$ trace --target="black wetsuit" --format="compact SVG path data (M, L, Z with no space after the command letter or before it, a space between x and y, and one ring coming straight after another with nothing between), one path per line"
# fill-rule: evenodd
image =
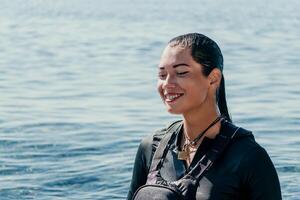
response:
M231 143L223 154L214 164L200 181L197 190L196 199L199 200L271 200L277 200L281 199L281 194L279 180L274 166L267 153L261 146L256 143L251 132L242 128L233 138ZM135 161L132 180L127 200L131 200L132 197L137 188L145 184L147 179L147 175L151 164L152 157L161 139L166 133L166 129L157 132L153 135L145 138L139 146ZM180 139L182 135L182 128L178 133L168 152L161 171L162 177L169 181L177 180L189 171L206 152L211 146L213 139L205 137L199 147L189 168L186 168L184 161L177 159L177 152L180 147ZM220 131L224 131L229 122L222 121Z

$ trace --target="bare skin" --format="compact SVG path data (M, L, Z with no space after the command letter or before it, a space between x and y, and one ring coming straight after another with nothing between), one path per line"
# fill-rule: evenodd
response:
M220 71L215 68L207 77L202 74L202 65L198 63L192 58L190 48L185 49L179 46L172 47L167 46L162 55L159 65L159 78L157 84L158 91L169 113L176 114L181 114L183 118L185 137L190 140L194 139L214 121L220 114L215 95L220 83L222 75ZM221 123L218 122L206 132L205 137L213 138L220 132ZM195 150L199 147L203 138L201 139L196 146L190 149L190 156L186 163L188 165L190 164L195 154ZM182 139L182 146L184 143L185 138Z

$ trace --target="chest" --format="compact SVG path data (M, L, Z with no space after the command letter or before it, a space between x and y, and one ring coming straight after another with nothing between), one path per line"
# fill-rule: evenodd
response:
M197 188L196 199L207 200L215 200L220 199L224 200L229 199L240 199L239 195L240 187L240 181L235 170L234 164L223 159L214 164L204 176L200 181ZM185 165L184 161L178 159L177 152L176 150L170 150L167 154L163 165L160 171L163 178L168 181L174 181L179 179L185 175L189 170ZM193 163L196 163L197 159L202 156L200 152L199 155L196 155L190 167L193 167Z

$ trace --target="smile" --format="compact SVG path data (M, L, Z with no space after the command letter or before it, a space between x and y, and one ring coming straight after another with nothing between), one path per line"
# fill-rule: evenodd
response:
M168 103L174 102L179 98L184 95L182 94L176 93L178 94L168 94L164 95L165 97L165 101Z

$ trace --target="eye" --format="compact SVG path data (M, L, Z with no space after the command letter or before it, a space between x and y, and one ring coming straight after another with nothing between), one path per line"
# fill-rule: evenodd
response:
M159 73L158 76L161 80L165 79L167 76L167 74L163 73Z
M183 76L187 74L188 72L189 74L189 71L185 71L183 72L177 72L178 77L179 76Z

